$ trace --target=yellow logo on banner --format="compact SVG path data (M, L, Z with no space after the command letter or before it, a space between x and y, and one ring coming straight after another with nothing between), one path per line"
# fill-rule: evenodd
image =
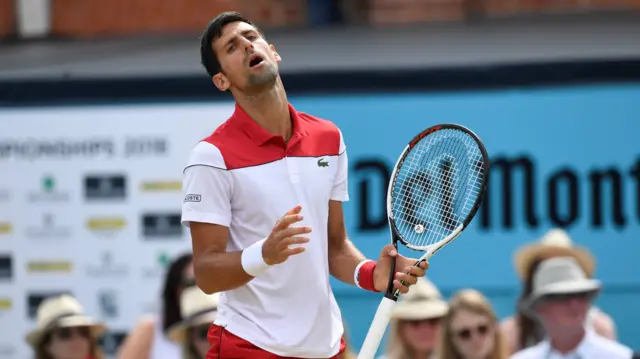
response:
M95 217L87 220L86 225L88 229L96 231L105 230L112 230L123 229L126 225L126 220L121 217Z
M7 222L0 222L0 234L7 234L12 232L13 228L12 229L12 224Z
M72 269L72 263L67 261L31 261L27 263L27 270L30 272L70 272Z
M181 181L151 181L147 182L143 182L141 185L141 190L144 191L181 191L182 187Z
M0 298L0 310L10 310L12 307L12 302L10 298Z

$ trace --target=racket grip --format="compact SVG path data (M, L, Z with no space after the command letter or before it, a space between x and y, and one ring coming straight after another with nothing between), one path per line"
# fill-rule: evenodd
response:
M366 337L356 359L374 359L391 317L391 312L397 302L395 301L384 296L377 310Z

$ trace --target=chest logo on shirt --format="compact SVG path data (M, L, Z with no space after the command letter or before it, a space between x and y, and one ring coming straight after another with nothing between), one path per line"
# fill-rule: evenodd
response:
M319 167L328 167L329 165L330 164L326 161L322 161L325 159L323 158L322 158L317 161L318 168Z

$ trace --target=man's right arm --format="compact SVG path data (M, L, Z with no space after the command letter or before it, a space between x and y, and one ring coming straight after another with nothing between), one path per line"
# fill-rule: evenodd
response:
M191 152L187 165L183 173L182 191L184 197L182 207L182 224L190 228L194 261L194 272L197 285L204 292L209 294L232 289L247 283L253 278L243 270L240 258L242 252L227 252L226 248L229 235L229 228L231 221L231 205L233 189L233 181L221 153L217 147L207 142L200 142Z
M226 252L226 245L229 231L227 227L215 224L198 222L191 222L190 227L194 259L194 273L198 287L204 292L208 294L234 289L247 283L254 277L248 274L243 268L241 259L242 251Z
M197 285L204 292L208 294L229 290L242 286L271 266L285 261L289 256L304 252L304 247L289 248L289 245L307 243L309 238L295 236L308 233L312 230L307 227L290 227L290 225L301 220L299 206L287 212L274 227L272 233L265 239L257 242L241 251L227 252L227 244L232 214L231 207L233 188L233 180L218 149L207 142L200 142L192 152L188 164L183 174L183 186L182 224L190 228L194 261L194 272Z

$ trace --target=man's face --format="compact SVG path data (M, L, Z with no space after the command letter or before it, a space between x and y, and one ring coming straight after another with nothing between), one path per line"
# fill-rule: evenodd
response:
M592 293L576 293L574 294L551 295L544 298L541 303L537 306L536 311L540 317L547 326L551 326L560 330L570 330L581 327L584 323L590 306Z
M221 36L213 42L213 48L223 71L212 78L215 84L220 90L238 90L245 93L256 93L265 88L271 87L275 82L278 76L277 63L281 60L273 46L268 43L253 26L244 22L239 21L227 24L223 29Z

